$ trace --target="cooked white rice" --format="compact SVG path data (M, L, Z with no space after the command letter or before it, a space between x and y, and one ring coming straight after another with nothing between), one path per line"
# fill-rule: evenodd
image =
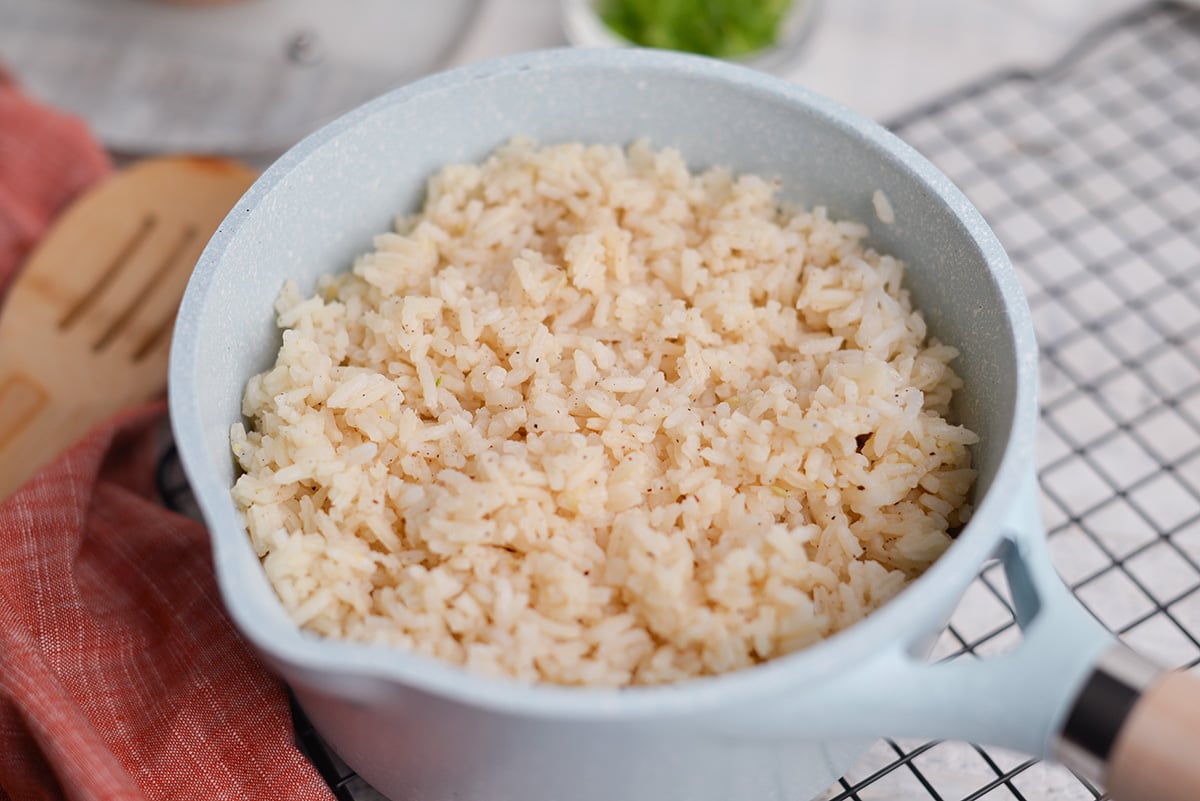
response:
M233 490L270 581L296 624L317 635L393 645L490 674L562 684L613 685L657 683L743 668L798 649L853 623L891 598L941 554L968 514L971 433L945 419L958 379L948 366L957 351L931 339L902 286L903 263L864 247L865 226L779 205L777 182L716 168L692 175L678 152L645 146L536 145L517 139L479 165L448 165L429 182L424 210L399 222L346 272L321 279L312 298L288 283L276 304L284 340L275 367L249 381L243 407L251 426L234 425L230 439L243 473Z

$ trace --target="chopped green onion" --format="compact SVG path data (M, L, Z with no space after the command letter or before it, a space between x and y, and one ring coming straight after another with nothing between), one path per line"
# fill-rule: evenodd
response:
M601 19L614 31L633 43L650 47L684 51L723 58L736 58L764 49L776 42L781 21L792 0L602 0L598 8Z

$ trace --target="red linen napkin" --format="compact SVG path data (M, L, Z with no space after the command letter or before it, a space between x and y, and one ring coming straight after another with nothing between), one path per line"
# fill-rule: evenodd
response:
M153 476L165 406L162 401L126 412L100 427L0 506L0 798L15 801L64 798L94 801L169 799L333 799L328 786L295 747L287 699L282 686L263 669L233 629L220 606L204 527L159 505ZM110 171L109 160L80 123L23 98L0 74L0 294L55 214L75 195Z

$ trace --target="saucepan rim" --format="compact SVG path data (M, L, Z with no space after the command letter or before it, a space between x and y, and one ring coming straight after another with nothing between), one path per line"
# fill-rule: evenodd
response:
M648 50L555 49L521 54L458 68L401 87L345 114L298 143L266 170L224 220L202 254L178 314L170 360L170 415L183 466L211 532L214 559L222 600L239 630L286 678L328 685L334 693L386 692L388 685L401 685L475 706L531 717L613 720L695 712L811 683L865 659L882 644L895 642L899 632L913 638L937 632L913 632L917 624L940 626L950 592L956 598L994 552L1005 531L1011 509L1027 496L1036 432L1036 347L1028 305L1005 251L976 208L937 168L889 131L853 111L801 87L748 68L698 56ZM226 280L233 271L221 272L224 256L261 204L313 155L373 117L398 104L450 91L461 85L529 71L566 69L664 72L710 82L805 108L856 141L870 157L888 160L931 189L980 252L1003 303L1016 363L1015 403L1001 461L990 486L953 546L923 575L892 600L858 623L805 649L744 670L663 685L617 689L530 685L476 674L456 666L382 646L316 639L291 626L278 626L244 590L243 581L267 581L207 444L213 434L202 429L198 334L210 286L219 277Z

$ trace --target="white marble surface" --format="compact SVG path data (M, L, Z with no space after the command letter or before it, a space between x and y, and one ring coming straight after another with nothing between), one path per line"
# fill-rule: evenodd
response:
M352 6L327 0L247 0L213 5L131 0L0 0L0 62L34 95L84 118L110 149L133 156L161 152L195 151L236 155L262 165L327 120L399 84L407 83L447 63L485 0L355 0Z
M558 0L356 0L352 8L323 0L250 0L213 9L135 0L0 0L0 58L34 93L87 119L111 148L133 155L181 149L234 154L263 164L324 121L374 95L433 70L524 50L566 45ZM963 84L999 70L1042 65L1060 56L1084 31L1140 0L821 0L819 19L804 51L785 76L882 121Z
M1141 3L1136 0L825 0L806 53L785 76L875 118L884 120L968 82L1002 69L1043 65L1060 56L1083 32L1104 19ZM456 64L521 50L564 44L557 0L487 0L466 41L453 58Z

